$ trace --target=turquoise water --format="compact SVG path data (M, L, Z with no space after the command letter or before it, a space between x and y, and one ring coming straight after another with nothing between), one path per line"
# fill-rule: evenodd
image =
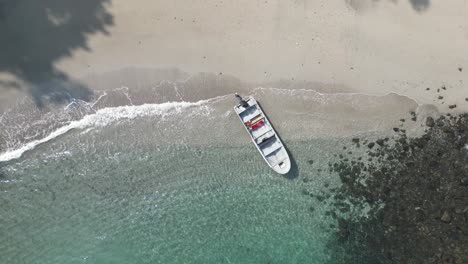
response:
M82 135L79 129L38 147L19 160L5 167L1 185L1 248L3 263L322 263L328 259L325 246L329 236L328 224L332 221L323 215L324 206L301 192L305 189L319 193L322 184L333 180L313 169L320 166L320 144L329 144L323 141L299 143L289 142L290 151L302 157L296 160L300 172L289 179L276 174L267 167L252 145L246 144L240 146L206 145L191 146L174 144L146 145L125 135L124 127L135 123L106 128ZM306 162L310 158L318 159L318 164L311 165ZM98 140L105 134L110 141ZM305 184L304 178L316 179ZM120 141L112 137L126 139Z
M266 165L232 111L232 94L194 103L167 103L92 109L94 103L81 105L88 114L74 121L64 121L78 105L68 106L63 110L66 116L58 121L50 133L42 133L38 140L23 143L13 137L13 150L0 153L0 164L0 263L294 263L340 263L339 249L327 247L333 245L335 220L325 214L330 207L328 199L316 199L329 195L329 189L339 184L338 176L329 174L327 165L335 159L334 155L352 150L348 134L378 131L390 125L382 120L399 120L393 116L404 117L415 103L394 95L382 97L347 94L328 95L304 90L262 89L255 93L287 146L294 160L293 172L285 177L275 173ZM36 126L18 125L1 132L6 140L18 130L38 130L41 120ZM15 116L6 116L8 120L16 121ZM49 116L45 123L55 119Z

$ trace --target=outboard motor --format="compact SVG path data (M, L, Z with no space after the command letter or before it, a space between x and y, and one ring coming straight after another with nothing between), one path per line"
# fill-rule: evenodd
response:
M237 93L235 93L236 98L239 100L239 104L241 104L244 108L245 106L245 108L249 106L247 102Z

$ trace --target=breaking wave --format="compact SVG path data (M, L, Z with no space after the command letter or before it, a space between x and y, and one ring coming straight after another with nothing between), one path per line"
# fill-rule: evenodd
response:
M98 127L103 127L116 121L124 119L134 119L139 117L152 116L159 116L163 118L175 114L180 113L184 110L193 107L199 107L203 106L208 107L207 103L215 101L226 96L221 96L205 100L201 100L196 102L167 102L159 104L155 104L131 105L115 107L109 107L100 109L94 113L84 116L81 120L72 121L68 124L54 131L44 138L26 143L19 148L10 150L0 154L0 162L4 162L20 158L24 153L35 148L36 146L49 141L74 129L82 129Z

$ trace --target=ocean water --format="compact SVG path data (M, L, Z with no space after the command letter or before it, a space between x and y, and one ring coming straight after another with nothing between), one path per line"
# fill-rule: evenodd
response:
M340 184L337 176L329 173L326 166L349 144L352 133L377 133L392 124L384 121L401 116L418 106L411 100L394 95L380 97L350 94L321 94L314 91L297 91L261 88L253 91L280 134L294 160L293 171L284 177L268 169L231 109L235 102L232 93L195 102L169 102L154 104L113 106L97 109L64 123L43 136L16 144L0 153L1 168L0 183L0 241L1 263L339 263L340 256L331 255L328 247L334 233L334 219L324 213L329 207L327 200L319 201L308 194L327 196L325 186L336 186ZM401 109L391 112L385 110L399 103ZM69 107L62 111L75 111Z

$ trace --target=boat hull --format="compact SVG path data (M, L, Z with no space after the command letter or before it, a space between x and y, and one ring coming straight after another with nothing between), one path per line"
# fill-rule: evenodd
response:
M271 123L256 100L252 97L243 98L247 105L238 104L233 108L240 119L244 127L247 131L257 149L267 164L276 172L280 174L287 174L291 168L291 161L285 147Z

